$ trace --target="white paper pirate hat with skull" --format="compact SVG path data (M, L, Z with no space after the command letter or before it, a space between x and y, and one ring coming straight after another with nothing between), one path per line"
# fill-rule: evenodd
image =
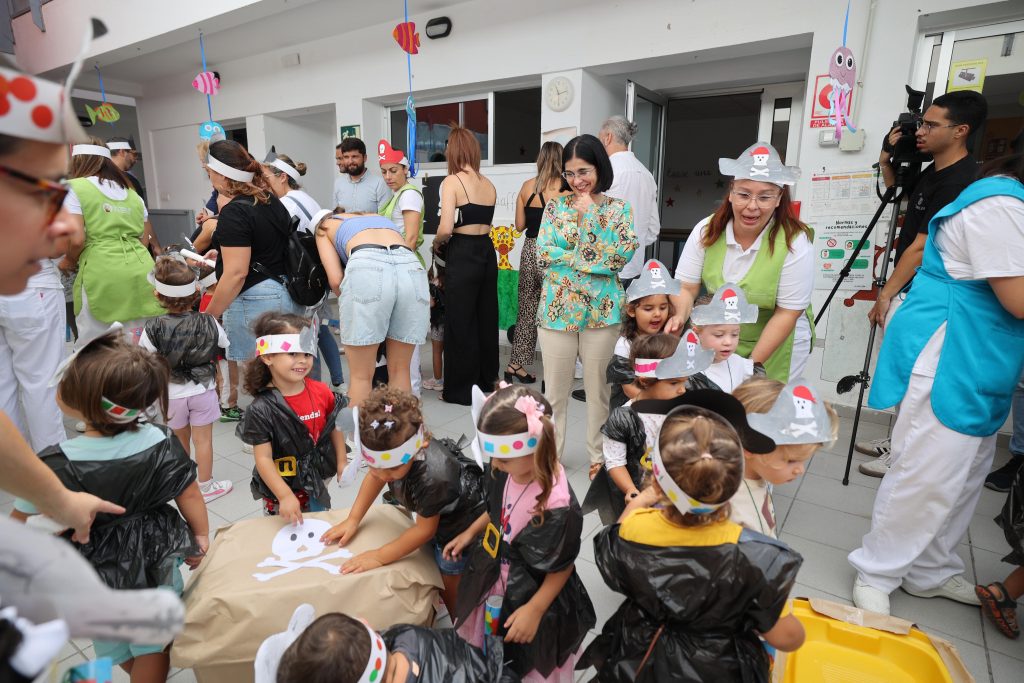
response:
M765 413L748 413L747 420L752 428L774 440L778 445L827 443L832 441L832 423L825 405L817 391L801 377L786 385L769 411Z
M56 144L77 143L88 143L90 139L79 123L71 102L71 88L81 69L83 60L93 39L106 34L106 26L99 20L93 18L83 34L80 50L64 84L60 84L23 73L19 69L0 64L0 134L18 138Z
M653 259L645 263L640 274L629 286L626 291L627 302L632 302L645 297L658 294L673 295L679 295L681 282L672 278L668 269L659 260Z
M660 379L675 379L688 377L703 371L711 365L714 359L714 351L701 346L696 333L692 330L687 330L683 335L674 353L659 363L655 371L655 378Z
M744 324L757 322L759 310L755 304L748 304L744 291L738 286L732 283L726 283L713 294L711 303L703 305L696 306L691 313L691 321L694 325L737 324Z
M719 158L719 170L722 175L730 176L736 179L746 179L770 183L782 186L795 184L801 174L800 168L793 166L785 166L778 152L768 143L759 141L747 148L737 159Z

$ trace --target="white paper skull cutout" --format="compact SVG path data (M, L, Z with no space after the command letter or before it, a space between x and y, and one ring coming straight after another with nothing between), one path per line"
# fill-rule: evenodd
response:
M687 333L684 341L688 356L693 357L696 353L699 341L695 334L691 331Z
M751 153L755 166L764 166L767 164L770 154L769 150L764 147L759 147Z
M738 311L738 296L735 291L731 289L728 289L723 292L721 299L727 311Z
M318 568L332 574L340 574L340 565L329 564L325 560L353 557L349 550L341 548L325 555L321 555L327 547L321 540L322 535L330 529L331 525L323 520L308 518L299 525L287 525L278 531L272 542L272 551L276 557L270 557L259 563L256 567L281 567L278 571L267 573L253 573L254 578L260 581L267 581L278 576L303 568Z
M794 419L813 419L813 407L814 399L812 394L806 387L801 385L794 388L793 395L793 400L795 411Z

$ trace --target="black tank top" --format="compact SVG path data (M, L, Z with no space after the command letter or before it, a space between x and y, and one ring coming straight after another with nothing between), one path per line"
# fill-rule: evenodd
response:
M467 225L491 225L495 209L495 205L484 205L468 202L465 204L456 206L456 216L453 228L458 228ZM459 181L468 198L468 193L460 177L456 174L455 176Z
M525 237L535 239L538 237L540 227L546 203L543 193L533 192L529 197L525 204L524 210L525 218ZM542 206L538 207L529 206L535 196L539 196Z

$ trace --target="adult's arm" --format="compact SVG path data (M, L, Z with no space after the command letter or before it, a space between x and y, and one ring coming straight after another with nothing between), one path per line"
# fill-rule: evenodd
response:
M801 234L794 238L781 270L776 295L776 308L751 352L750 360L763 363L773 354L792 332L800 316L805 312L813 294L814 271L815 265L813 248L806 234Z
M891 153L884 149L880 152L879 159L879 166L886 188L891 187L895 181L895 172L891 163ZM888 135L888 139L889 145L894 146L898 140L902 137L898 126L891 129Z
M777 350L793 331L797 321L804 311L788 309L777 306L772 316L768 321L750 355L750 360L756 363L763 363Z
M440 192L441 210L436 238L441 240L448 239L452 234L454 227L457 197L454 185L453 176L449 175L442 182L440 186Z
M1024 320L1024 276L1017 276L1013 277L997 277L989 278L988 281L1001 305L1016 318Z
M422 211L406 210L402 212L404 227L404 237L406 245L411 250L415 252L422 219Z
M212 238L219 220L215 217L209 217L202 223L199 234L193 242L194 251L201 254L205 253L211 246L212 242Z
M223 264L223 272L218 280L216 290L206 312L215 317L220 317L241 291L249 270L251 255L251 247L231 247L221 246L220 254Z
M604 223L599 219L597 205L589 207L584 214L580 228L580 245L595 244L612 246L611 251L575 248L571 264L575 270L596 275L612 276L619 272L632 257L638 247L637 235L634 227L632 206L627 202L623 202L621 211L611 214Z
M0 450L0 480L3 490L30 502L42 513L75 530L74 541L81 543L87 543L93 520L97 513L124 514L124 508L83 492L72 492L65 488L51 469L44 464L24 439L9 417L0 411L0 443L5 444Z
M914 275L917 268L921 265L923 258L923 251L928 237L927 233L918 233L910 246L905 249L886 283L879 292L875 303L867 314L870 321L882 328L885 322L892 298L902 290Z
M340 257L329 233L317 232L315 238L318 252L332 291L337 295L340 295L340 286L343 276L343 269Z
M147 218L144 222L144 229L141 241L144 247L151 248L157 253L162 253L162 248L157 237L150 221Z
M559 226L556 217L556 202L549 202L544 211L536 242L538 267L543 270L556 265L570 266L575 250L566 248L567 244L560 234Z
M677 335L681 333L690 314L700 290L701 282L691 283L683 281L678 294L668 296L675 312L666 323L665 332Z
M526 227L525 207L527 184L536 181L528 180L523 185L517 196L515 211L515 229L520 232L524 232Z

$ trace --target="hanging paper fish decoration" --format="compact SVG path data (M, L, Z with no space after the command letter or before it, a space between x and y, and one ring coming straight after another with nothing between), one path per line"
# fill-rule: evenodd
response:
M212 72L208 71L204 71L196 75L192 82L192 87L203 94L210 95L218 95L220 88L220 83L219 78Z
M104 102L94 109L85 104L86 111L92 123L95 124L96 120L112 124L120 119L120 113L108 102Z
M393 32L394 39L403 50L410 54L418 54L418 49L420 45L420 37L416 30L415 22L404 22L397 25Z
M207 121L199 125L199 135L201 139L208 140L212 142L226 139L226 135L222 125L214 121Z

